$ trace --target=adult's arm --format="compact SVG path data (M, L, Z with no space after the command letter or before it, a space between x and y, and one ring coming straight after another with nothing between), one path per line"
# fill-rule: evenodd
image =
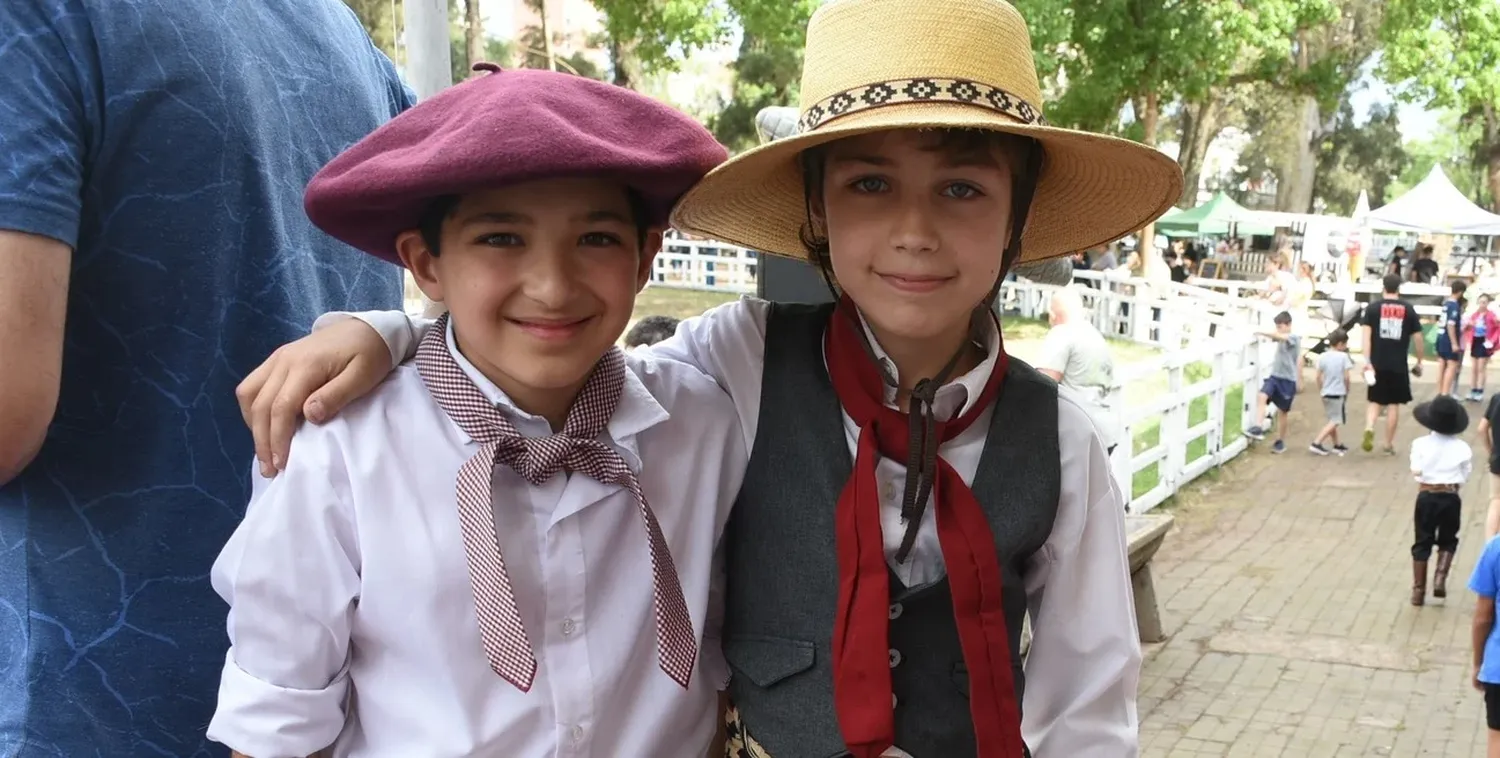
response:
M37 456L57 407L62 365L62 351L68 286L72 250L65 244L52 238L13 231L0 231L0 430L0 486L15 478Z
M1034 366L1040 372L1058 382L1062 382L1071 353L1072 346L1065 333L1054 327L1049 330L1038 353Z
M0 87L0 201L0 485L16 477L38 454L57 407L61 372L63 334L72 252L78 242L87 154L104 131L93 83L101 77L95 57L87 54L95 44L87 25L76 21L77 2L0 1L0 29L8 30L0 49L0 72L5 72L5 86Z

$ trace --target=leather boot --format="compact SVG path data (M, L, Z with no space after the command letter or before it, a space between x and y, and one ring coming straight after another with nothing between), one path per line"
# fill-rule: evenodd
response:
M1446 582L1454 557L1454 552L1439 552L1433 578L1433 588L1432 593L1435 598L1446 598Z
M1411 598L1411 604L1415 606L1423 606L1425 601L1428 562L1413 560L1413 584Z

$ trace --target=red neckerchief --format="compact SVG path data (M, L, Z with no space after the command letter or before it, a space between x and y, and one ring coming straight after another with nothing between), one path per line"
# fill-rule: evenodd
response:
M838 500L835 518L840 590L832 646L836 714L847 749L856 758L876 758L893 745L895 734L888 637L890 590L882 537L876 467L879 456L908 462L908 415L884 405L884 381L863 345L854 305L845 297L834 312L825 337L825 352L832 384L844 409L860 429L853 471ZM970 677L971 714L980 758L1023 758L1019 708L1016 702L1008 634L1001 600L1002 578L991 528L970 487L947 462L939 458L932 494L941 547L946 566L963 655ZM1002 344L991 374L978 400L963 416L936 424L938 438L944 443L962 432L997 399L1009 363Z

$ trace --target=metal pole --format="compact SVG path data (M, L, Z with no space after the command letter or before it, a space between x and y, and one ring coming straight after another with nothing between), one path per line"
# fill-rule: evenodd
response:
M404 0L404 14L405 26L404 39L407 56L405 73L408 83L422 101L453 84L447 0Z

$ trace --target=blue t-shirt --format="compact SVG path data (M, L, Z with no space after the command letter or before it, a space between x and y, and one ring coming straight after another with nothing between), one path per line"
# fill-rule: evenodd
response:
M73 247L59 406L37 459L15 480L0 488L0 756L128 757L224 755L204 739L226 650L225 606L208 585L209 568L245 511L253 450L233 393L236 384L278 345L306 333L316 315L330 309L400 308L402 283L398 269L335 242L312 228L301 207L305 182L328 160L410 104L411 96L348 7L338 0L0 0L0 228L53 237Z
M1500 589L1500 537L1490 538L1486 544L1469 581L1469 589L1482 597L1495 598ZM1490 633L1486 642L1482 665L1478 677L1481 682L1492 684L1500 684L1500 623L1497 623Z
M1455 334L1460 331L1462 323L1462 312L1460 303L1455 299L1448 299L1444 301L1441 313L1437 320L1438 338L1447 346L1450 342L1447 326L1452 325Z

